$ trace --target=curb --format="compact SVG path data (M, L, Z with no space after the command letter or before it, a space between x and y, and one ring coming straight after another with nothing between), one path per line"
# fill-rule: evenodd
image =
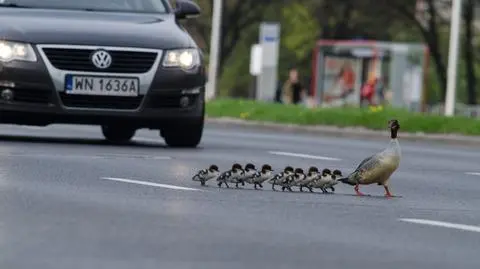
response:
M216 118L206 117L206 123L218 126L227 127L239 127L259 130L260 129L271 131L276 131L288 133L318 134L338 137L372 139L384 138L389 135L388 131L378 131L360 127L343 127L345 128L330 126L307 126L291 124L282 124L266 122L245 120L234 118L224 117ZM469 136L453 134L427 134L418 132L420 133L400 133L399 136L402 140L417 141L439 142L455 144L480 145L480 136Z

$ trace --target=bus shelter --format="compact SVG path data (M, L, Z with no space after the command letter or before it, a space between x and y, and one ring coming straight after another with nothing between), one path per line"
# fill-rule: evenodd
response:
M322 106L352 106L357 107L365 105L383 105L390 104L395 107L401 107L416 111L423 110L425 98L425 83L427 83L427 72L429 57L428 48L425 44L413 43L402 43L356 40L349 41L333 40L319 40L314 49L312 64L312 78L310 94L315 104Z

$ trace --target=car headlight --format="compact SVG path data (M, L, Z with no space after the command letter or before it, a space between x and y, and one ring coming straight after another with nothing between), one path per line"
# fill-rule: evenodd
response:
M183 69L190 69L200 64L200 60L199 53L197 49L181 49L177 50L173 50L167 51L163 61L163 67L179 67Z
M31 45L26 43L15 42L7 41L0 41L0 62L9 62L14 60L34 62L37 60L35 53Z

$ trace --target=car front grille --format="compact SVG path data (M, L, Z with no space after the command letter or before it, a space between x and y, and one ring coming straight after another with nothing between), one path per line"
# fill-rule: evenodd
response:
M112 62L111 66L105 69L99 69L92 64L91 55L95 50L91 49L75 48L41 48L50 62L55 68L62 70L92 72L119 73L146 73L152 68L157 56L157 52L152 52L120 50L107 50L112 58Z
M71 95L60 91L59 95L62 102L64 106L68 107L81 108L106 109L133 110L138 108L143 100L143 96L131 97L104 96L82 95Z

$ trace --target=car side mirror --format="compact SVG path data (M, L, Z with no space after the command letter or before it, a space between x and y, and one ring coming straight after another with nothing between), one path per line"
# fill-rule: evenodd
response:
M199 16L201 12L200 8L196 3L189 0L177 0L176 2L175 15L177 19L183 19L194 18Z

